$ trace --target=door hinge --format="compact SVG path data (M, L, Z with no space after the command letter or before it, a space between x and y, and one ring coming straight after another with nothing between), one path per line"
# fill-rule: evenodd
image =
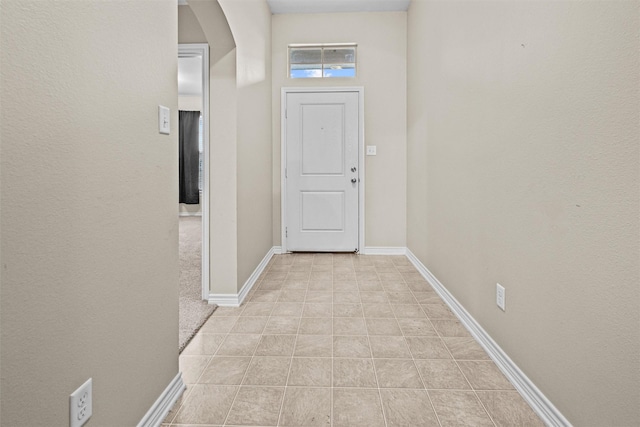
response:
M285 178L288 178L288 170L285 166Z
M285 227L285 237L288 238L288 227Z

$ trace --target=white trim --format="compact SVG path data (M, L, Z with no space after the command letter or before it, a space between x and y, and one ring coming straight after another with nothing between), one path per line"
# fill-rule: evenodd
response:
M275 246L270 249L245 283L238 294L210 294L208 300L209 304L215 304L219 306L232 307L239 307L242 303L268 265L273 255L282 253L281 248Z
M209 127L210 119L209 97L210 97L209 85L210 81L209 68L209 45L206 43L196 43L194 44L178 44L178 55L183 57L198 56L202 56L202 89L203 87L202 99L203 133L203 170L201 210L202 224L202 248L201 252L202 280L202 289L201 296L203 300L207 300L210 292L210 257L209 252L210 238L209 202L210 196L209 173L210 163L209 159L210 133Z
M202 217L202 212L180 212L179 215L179 217Z
M406 248L406 256L421 274L425 278L463 324L484 349L502 372L546 425L559 427L572 426L569 422L501 348L445 287L422 263L410 250Z
M173 406L180 397L186 388L186 386L182 379L182 375L179 371L178 373L154 403L137 425L137 427L159 427Z
M358 250L362 251L365 246L365 163L364 102L364 87L359 86L357 87L283 87L281 90L281 253L287 253L285 228L286 220L286 182L285 178L286 156L286 98L288 93L346 92L358 92L359 128L359 178L359 192L358 215L359 228L358 233Z
M407 247L365 247L363 254L366 255L406 255L407 251Z

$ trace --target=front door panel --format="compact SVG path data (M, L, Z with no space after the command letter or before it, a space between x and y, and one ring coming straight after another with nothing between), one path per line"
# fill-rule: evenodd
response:
M286 142L286 246L288 251L319 251L352 252L358 249L359 149L359 103L358 92L316 92L312 93L287 93Z

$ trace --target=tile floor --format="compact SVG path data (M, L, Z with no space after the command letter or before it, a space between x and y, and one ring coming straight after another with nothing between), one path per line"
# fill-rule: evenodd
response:
M180 367L187 389L165 420L163 426L443 426L539 426L544 425L405 256L367 256L347 254L288 254L274 257L241 308L218 308L180 356Z

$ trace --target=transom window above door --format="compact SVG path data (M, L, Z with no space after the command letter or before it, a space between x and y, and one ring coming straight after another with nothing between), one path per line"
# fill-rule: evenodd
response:
M289 45L289 78L352 78L356 76L356 56L357 46L353 43L346 43L344 44L299 45L297 44Z

